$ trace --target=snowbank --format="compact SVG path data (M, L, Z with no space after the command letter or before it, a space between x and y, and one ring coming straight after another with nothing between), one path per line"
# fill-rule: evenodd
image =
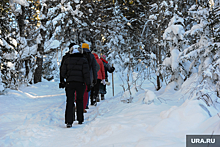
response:
M182 95L186 91L175 91L173 87L175 87L175 82L160 91L154 91L154 85L149 82L143 83L144 90L140 90L135 93L135 89L132 89L133 93L133 99L132 103L121 103L121 95L130 96L122 93L120 88L121 80L115 75L115 90L116 95L112 98L112 88L107 86L108 92L106 96L106 100L99 102L97 106L89 106L88 113L84 113L85 119L84 125L78 125L78 121L75 121L72 128L67 129L64 123L65 105L66 98L64 89L58 89L58 83L45 81L26 87L21 88L17 91L13 90L9 90L6 95L0 95L0 146L9 147L46 147L50 146L57 147L61 146L72 147L104 147L121 146L131 147L135 146L140 147L144 146L157 147L181 147L185 146L185 138L187 134L211 134L214 129L214 134L220 134L219 116L218 112L212 107L207 107L203 101L190 99L183 101ZM165 100L159 105L154 102L159 98ZM186 84L191 84L188 80ZM152 102L148 105L145 105L149 102ZM111 76L109 80L112 81ZM143 104L143 97L145 99ZM189 87L189 85L183 85Z

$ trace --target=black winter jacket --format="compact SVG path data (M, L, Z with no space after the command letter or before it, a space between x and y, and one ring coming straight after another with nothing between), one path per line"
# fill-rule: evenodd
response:
M66 58L67 58L71 55L70 54L68 51L63 57L61 62L60 71L60 83L66 82L64 81L64 77L61 76L61 69Z
M73 53L75 54L71 54L65 59L63 64L61 68L61 77L65 78L67 82L79 82L86 83L87 87L89 85L91 85L90 76L89 65L87 59L83 57L83 54L79 53Z
M87 62L89 62L90 70L90 78L92 83L94 79L96 82L97 78L97 62L94 56L89 49L85 48L83 48L84 56L85 57L87 58L87 54L88 56L89 54L90 58L89 60L91 60Z

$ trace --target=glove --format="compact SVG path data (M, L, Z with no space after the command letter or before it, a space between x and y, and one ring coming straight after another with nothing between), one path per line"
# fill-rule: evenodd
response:
M103 79L102 82L103 85L106 85L105 79Z
M87 85L87 91L88 93L91 89L91 86L89 85Z
M59 88L65 88L66 84L65 82L61 82L60 84L59 82Z
M97 80L93 80L93 85L96 85L97 84Z
M112 73L115 69L115 67L111 67L112 71Z

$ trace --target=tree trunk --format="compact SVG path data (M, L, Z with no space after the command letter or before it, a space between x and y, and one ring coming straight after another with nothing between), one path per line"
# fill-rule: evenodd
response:
M24 28L25 24L24 26L24 21L25 7L23 6L21 6L22 14L19 14L17 18L18 18L18 22L20 34L20 37L24 37L24 31L25 29Z
M22 13L18 15L18 24L20 33L20 37L25 37L25 26L24 22L25 18L25 7L23 6L21 6ZM22 66L24 61L25 63L25 68L26 72L25 73L25 77L28 78L28 75L30 70L28 65L30 61L29 57L28 59L27 57L23 62L23 60L19 63L17 63L21 65L19 65L17 70L21 70L20 69ZM20 48L20 50L23 50L23 48Z
M161 47L160 43L161 39L161 33L162 29L161 31L162 26L161 28L161 23L157 26L159 26L158 29L158 41L159 39L158 45L159 43L158 47L156 57L157 55L157 67L159 67L159 65L160 65L162 61L161 56L162 58L161 53ZM160 75L157 75L157 89L155 90L159 90L161 88ZM157 0L158 10L158 14L160 14L158 18L159 20L157 21L161 20L160 22L162 22L162 19L160 12L161 11L159 7L160 2L158 1Z
M42 29L45 28L47 20L46 18L45 18L41 20L41 24L43 27L44 28L40 29L40 33L42 38L42 40L40 44L38 44L38 48L37 51L39 54L37 57L37 62L36 60L37 68L35 69L34 78L34 83L36 83L41 82L42 74L43 57L44 51L44 45L46 38L46 30ZM44 7L42 12L46 17L47 15L47 9L48 8Z
M161 64L160 61L161 61L161 48L160 45L158 46L158 50L157 50L157 65L160 65ZM159 90L161 88L160 75L157 75L157 89L156 90ZM159 36L160 36L160 33L159 33ZM160 40L160 37L159 37L159 40ZM158 67L158 66L157 66Z
M42 72L43 58L43 56L38 56L36 61L37 67L35 70L34 77L34 83L36 83L41 82ZM40 43L42 44L38 44L38 51L40 54L41 55L43 54L39 52L42 52L44 50L44 46L43 48L44 43Z
M26 59L28 60L25 60L25 68L26 70L25 77L28 78L29 70L29 66L28 66L30 62L30 59Z

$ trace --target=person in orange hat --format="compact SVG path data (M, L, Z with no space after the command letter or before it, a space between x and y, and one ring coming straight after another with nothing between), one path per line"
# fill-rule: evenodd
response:
M82 50L85 58L87 58L89 64L90 72L90 78L92 85L91 83L91 87L95 87L93 86L96 85L97 81L97 64L98 64L94 56L89 49L90 49L89 46L89 44L85 43L83 43L82 46ZM84 112L86 112L86 107L88 100L88 94L87 90L85 90L84 97ZM94 105L95 104L95 100L91 98L91 105Z

